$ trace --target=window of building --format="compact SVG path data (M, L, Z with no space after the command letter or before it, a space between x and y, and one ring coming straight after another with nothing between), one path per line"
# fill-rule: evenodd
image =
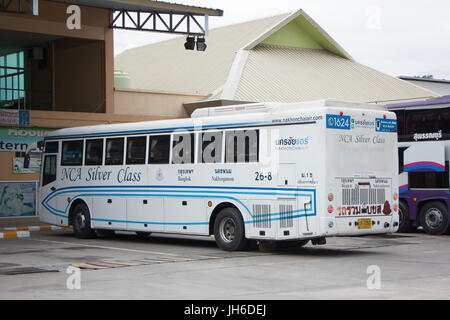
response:
M25 98L25 90L24 86L25 80L24 55L24 51L19 51L0 56L0 107L6 108L9 107L17 107L24 103L20 100Z
M255 129L256 130L243 130L227 131L225 137L225 161L228 163L239 163L258 162L259 160L258 156L259 152L259 130Z
M62 144L62 154L61 165L66 166L78 166L82 165L83 153L83 141L63 141Z
M145 164L146 145L147 141L147 137L146 136L143 136L139 137L128 137L127 140L127 151L126 164Z
M156 135L154 136L150 136L149 151L149 164L169 164L170 142L170 135Z
M85 157L85 165L102 165L103 155L103 139L95 139L93 140L86 140Z
M173 134L172 151L172 164L190 164L194 163L194 133L185 133L181 134Z
M106 139L106 148L105 165L123 165L124 151L124 138L109 138L111 139Z

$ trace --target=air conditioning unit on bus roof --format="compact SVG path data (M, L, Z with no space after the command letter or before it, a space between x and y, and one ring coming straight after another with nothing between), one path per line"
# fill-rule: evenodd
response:
M276 103L272 102L266 103L258 103L235 105L216 107L201 108L197 109L191 114L191 118L207 117L248 113L267 113L273 111L279 111L283 110L307 108L322 107L332 107L361 109L387 110L385 105L380 104L366 103L350 102L333 99L325 99L321 100L317 100L304 102L288 103Z

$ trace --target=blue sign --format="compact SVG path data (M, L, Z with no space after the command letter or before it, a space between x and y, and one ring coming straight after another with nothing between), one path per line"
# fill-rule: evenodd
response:
M377 132L397 132L397 120L395 119L387 119L378 118L374 119L376 120L375 128Z
M351 118L350 116L332 115L328 115L327 113L326 118L326 127L328 128L335 129L339 129L350 130L351 122Z
M30 125L30 112L27 110L19 110L19 125Z

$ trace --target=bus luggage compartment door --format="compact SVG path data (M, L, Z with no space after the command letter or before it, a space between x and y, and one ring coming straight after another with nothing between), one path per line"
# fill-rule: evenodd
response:
M119 229L126 230L126 199L120 197L106 196L108 197L101 196L99 197L93 197L93 209L91 213L92 219L92 223L95 228L106 229Z

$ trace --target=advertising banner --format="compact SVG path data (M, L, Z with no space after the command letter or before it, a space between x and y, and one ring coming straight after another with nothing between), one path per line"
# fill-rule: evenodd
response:
M30 118L29 111L27 110L16 110L0 109L0 124L19 125L29 125L30 123Z
M44 128L15 127L0 127L0 152L26 152L30 145L44 139L45 132L53 131L56 129Z
M36 207L37 182L35 181L22 182L17 181L15 182L0 182L0 217L22 217L37 216Z

